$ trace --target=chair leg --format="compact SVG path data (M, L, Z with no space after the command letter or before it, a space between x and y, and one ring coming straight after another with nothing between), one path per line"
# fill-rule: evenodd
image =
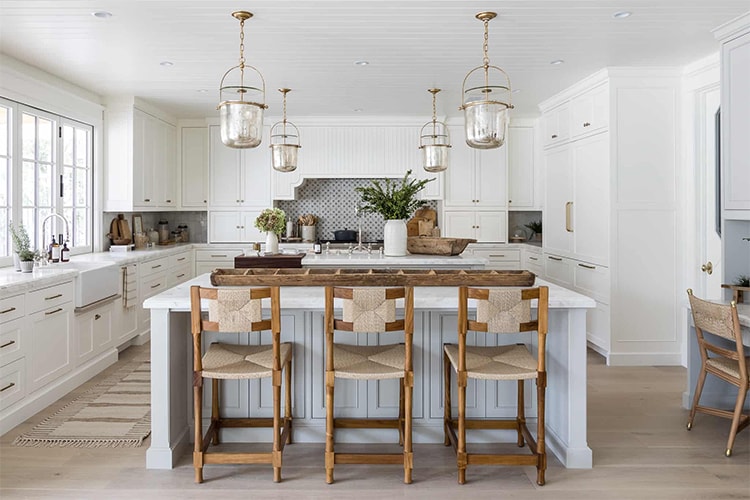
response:
M195 483L203 483L203 455L202 451L203 441L202 416L202 386L195 384L193 397L194 401L194 446L193 461L195 472Z
M332 484L334 479L333 474L334 470L334 395L333 372L326 372L326 441L325 458L326 480L326 484Z
M405 400L404 403L405 408L404 423L404 484L412 484L413 457L412 442L412 421L413 399L413 388L411 384L404 384L402 379L402 385L404 385Z
M399 423L398 432L399 430L399 445L404 446L405 418L404 417L405 410L404 397L404 379L400 377L399 382L399 415L398 419Z
M522 429L526 424L525 413L524 388L524 380L518 380L517 387L518 394L517 395L517 443L518 447L522 447L526 444L523 436Z
M289 430L286 444L291 444L293 439L292 404L291 386L292 378L292 358L291 356L285 367L285 419L289 428Z
M735 407L729 436L725 453L727 457L731 457L733 445L738 431L739 422L742 416L742 412L748 389L747 381L738 388L738 394Z
M466 385L461 383L462 380L466 381L465 372L463 374L459 372L457 375L458 381L458 443L457 452L458 484L465 484L466 469L467 465L465 416L466 408Z
M545 412L546 372L541 372L538 377L536 382L537 386L537 410L538 414L537 421L537 447L536 452L538 461L537 466L537 484L541 486L545 484L546 458L545 427Z
M278 377L276 376L273 377L274 382L273 391L273 445L272 454L273 476L274 482L281 482L281 464L282 459L280 447L280 432L281 428L280 421L281 420L280 411L281 398L280 373L278 373Z
M220 430L219 421L219 397L220 385L218 379L212 379L212 415L211 420L215 430L212 436L212 444L217 446L220 442L219 437Z
M443 354L444 382L444 445L447 446L451 445L447 429L451 424L451 399L450 395L451 383L451 374L452 368L447 355L444 351Z
M704 385L707 373L705 369L705 364L703 364L699 376L696 386L695 392L688 420L687 427L688 431L692 429L694 419L696 411Z

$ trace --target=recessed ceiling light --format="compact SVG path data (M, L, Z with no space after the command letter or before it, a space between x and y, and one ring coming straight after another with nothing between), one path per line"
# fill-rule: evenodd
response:
M164 67L170 67L174 65L175 64L170 61L163 61L159 63L159 64Z
M102 19L106 19L112 17L112 13L105 11L95 11L97 12L92 12L91 15L97 18Z
M363 60L358 60L353 63L356 65L361 66L365 66L369 65L369 61Z
M564 63L564 60L558 59L550 62L551 65L559 65Z
M615 19L623 19L631 16L633 12L627 11L618 11L614 13L613 13L612 17Z

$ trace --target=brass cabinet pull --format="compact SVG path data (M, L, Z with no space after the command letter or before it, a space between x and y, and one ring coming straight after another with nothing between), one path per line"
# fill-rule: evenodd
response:
M571 225L571 208L573 204L573 202L566 202L565 207L565 227L567 232L573 232L573 229Z
M149 202L152 200L148 199L144 199L144 202Z
M557 261L562 261L562 258L552 256L548 256L548 260L549 259Z
M100 314L96 314L94 317L94 320L98 320L102 317L101 316Z
M0 345L0 349L10 346L16 343L16 341L12 340L8 342L7 342L4 344Z
M64 296L61 294L57 294L49 297L45 297L45 300L50 300L58 298Z
M553 139L557 138L559 136L556 134L552 134L551 137Z
M489 256L490 258L495 257L505 257L505 254L495 254L497 255L490 254Z
M591 124L588 122L584 122L583 125L583 127L589 127Z
M700 267L702 271L707 273L707 274L711 275L713 271L713 265L711 261L710 261Z
M162 285L159 283L156 284L151 286L150 288L153 289L158 287Z
M222 255L216 254L212 254L211 257L214 258L222 257L226 258L227 256L226 254Z
M596 269L596 267L594 266L584 264L580 263L579 262L578 266L583 268L590 269Z
M182 261L186 259L186 257L181 257L183 258L178 258L177 261Z
M177 278L180 278L185 276L185 274L183 273L178 275L177 274Z
M63 309L62 308L58 308L52 311L46 312L45 311L45 315L51 315L61 311L63 311Z
M171 203L172 201L173 200L170 199L166 200L166 203Z
M15 383L11 382L6 386L2 388L0 388L0 392L3 392L15 386Z
M235 201L238 203L240 203L240 200L238 199Z
M161 264L153 266L152 265L152 269L156 269L162 266L161 265Z
M15 307L11 307L2 311L0 311L0 314L3 314L11 312L17 309Z
M530 257L532 256L528 257L530 261L531 260L534 260L535 261L539 259L535 257Z

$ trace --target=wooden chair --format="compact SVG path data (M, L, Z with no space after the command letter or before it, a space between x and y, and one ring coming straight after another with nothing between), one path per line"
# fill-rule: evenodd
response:
M325 378L326 398L326 448L325 455L326 483L333 483L334 464L404 464L404 483L411 484L413 463L412 450L412 405L413 383L412 348L413 330L413 288L350 288L326 287L325 294L326 374ZM397 419L334 418L334 384L336 378L364 380L400 379L399 414ZM340 428L390 428L399 430L399 444L403 446L403 453L338 453L334 451L334 431ZM377 333L403 331L403 344L392 344L373 346L359 346L334 343L334 330L358 333ZM396 299L404 299L404 319L395 319ZM343 304L343 318L334 318L334 299L339 299Z
M291 382L293 344L280 342L280 307L278 287L245 289L217 289L192 286L190 291L191 301L191 327L193 340L194 438L195 443L193 457L196 484L203 482L203 468L205 464L241 463L246 464L273 464L275 483L281 480L282 455L285 444L292 441ZM220 379L255 379L272 378L273 394L273 418L225 418L220 415ZM273 442L271 451L254 453L209 451L209 445L220 443L220 430L225 427L273 427ZM212 343L203 352L201 336L203 331L224 332L251 332L270 330L273 342L269 345L247 345ZM210 425L204 436L202 430L203 379L212 379L212 408ZM280 410L281 398L282 370L285 376L285 413L282 419ZM261 299L270 299L270 318L262 318ZM201 299L208 299L208 320L204 320L201 314Z
M737 433L747 427L750 422L750 415L742 413L749 385L750 357L745 357L739 320L735 300L728 304L717 304L694 297L692 290L687 289L702 363L686 428L691 431L696 411L725 418L732 419L725 455L730 458ZM729 411L700 405L699 401L707 374L711 374L738 387L738 391L734 411ZM724 347L704 335L706 331L734 343L732 348Z
M444 344L444 422L445 446L452 445L457 456L458 484L464 484L467 465L533 465L537 467L537 483L542 486L545 482L546 458L545 439L546 337L548 325L548 288L543 286L531 289L487 289L464 287L459 287L458 344ZM517 415L515 419L466 419L466 386L469 378L489 380L517 380ZM532 454L488 454L468 453L466 445L466 429L513 429L517 431L517 445L522 447L527 444ZM468 330L491 333L512 333L536 331L539 346L535 357L524 344L489 347L466 345ZM533 438L526 424L524 409L524 383L525 379L536 379L537 393L537 440ZM458 402L458 419L451 417L451 372L457 374ZM468 299L474 299L477 303L477 321L468 319ZM537 298L538 306L537 320L531 320L530 301Z

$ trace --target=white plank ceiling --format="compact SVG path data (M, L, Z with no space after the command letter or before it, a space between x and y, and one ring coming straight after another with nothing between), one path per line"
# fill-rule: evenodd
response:
M259 69L266 79L270 115L280 115L279 87L293 88L288 97L288 117L325 115L430 115L432 99L425 89L436 86L445 90L438 97L438 113L457 116L462 79L469 70L481 64L483 27L473 16L483 10L496 10L500 16L490 23L490 60L510 73L518 115L535 115L537 103L604 66L682 66L719 50L711 30L750 9L750 0L572 0L474 1L412 0L390 1L354 0L327 1L89 0L0 0L0 51L103 96L129 94L139 96L179 118L215 116L220 77L239 60L239 25L230 12L241 9L255 13L246 24L246 60ZM92 16L93 11L109 11L113 16L105 20ZM627 19L613 19L613 13L624 10L633 12ZM366 67L353 64L357 60L370 61ZM160 66L161 61L172 61L172 67ZM550 65L555 59L565 60L564 64Z

